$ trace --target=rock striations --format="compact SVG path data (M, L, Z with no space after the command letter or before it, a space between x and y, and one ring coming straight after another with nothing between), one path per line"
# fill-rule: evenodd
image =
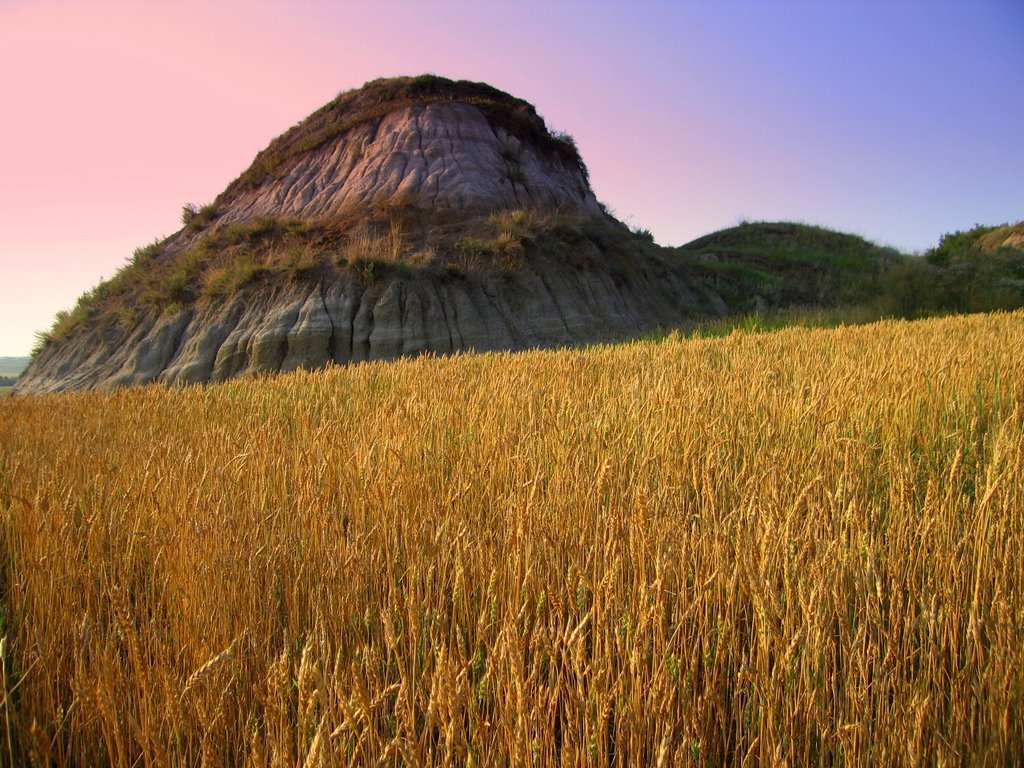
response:
M631 231L606 213L589 186L587 171L570 136L550 133L531 105L486 85L427 76L375 81L341 96L279 137L210 206L186 210L182 230L139 251L117 276L85 295L71 312L61 314L17 386L20 392L40 392L161 382L171 384L218 381L238 376L428 353L515 349L626 338L727 309L719 297L680 256Z

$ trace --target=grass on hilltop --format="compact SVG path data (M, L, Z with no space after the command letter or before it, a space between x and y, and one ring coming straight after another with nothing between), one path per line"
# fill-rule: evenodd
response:
M775 764L834 765L1008 764L1024 752L1024 365L1024 315L1018 313L687 340L679 338L592 349L411 359L185 389L143 388L0 401L0 598L3 606L0 753L29 765L669 765Z
M966 251L981 251L994 252L1009 248L1024 249L1024 222L991 226L979 225L965 231L957 231L943 235L938 246L929 252L930 259L937 263L947 264Z

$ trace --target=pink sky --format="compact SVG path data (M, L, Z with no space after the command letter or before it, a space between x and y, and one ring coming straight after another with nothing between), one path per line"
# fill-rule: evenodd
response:
M664 244L679 244L745 217L798 219L838 227L906 248L925 248L950 229L1024 217L1024 157L1021 153L1024 13L1016 3L978 3L959 13L953 4L906 4L897 12L880 3L848 4L842 13L821 13L815 3L779 2L769 16L750 3L588 2L280 2L80 2L0 0L0 82L5 106L0 133L0 355L27 354L35 331L49 326L55 313L120 266L135 248L178 229L182 204L209 202L274 137L337 94L376 77L427 72L486 81L534 103L552 126L576 135L598 196L630 224L650 228ZM984 97L982 117L970 100Z

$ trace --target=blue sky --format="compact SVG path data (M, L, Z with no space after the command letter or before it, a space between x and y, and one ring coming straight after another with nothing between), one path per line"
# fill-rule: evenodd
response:
M927 249L947 230L1024 219L1024 2L970 2L643 2L388 0L353 2L243 0L128 3L118 0L0 0L0 74L7 118L0 125L0 275L0 355L26 354L36 332L102 277L110 277L136 247L177 229L184 202L207 203L274 137L335 95L375 77L426 72L486 81L533 102L552 125L577 137L597 195L631 225L650 229L663 244L679 244L742 219L797 220L847 230L908 251Z

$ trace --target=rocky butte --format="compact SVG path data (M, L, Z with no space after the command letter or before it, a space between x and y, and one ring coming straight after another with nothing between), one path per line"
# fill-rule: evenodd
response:
M271 142L250 167L207 207L186 207L181 231L139 250L114 278L88 292L71 312L62 313L17 386L23 393L155 383L180 384L426 353L515 349L622 339L729 309L690 257L659 247L614 219L594 197L585 166L571 137L550 132L532 105L484 84L426 76L375 81L343 94Z

